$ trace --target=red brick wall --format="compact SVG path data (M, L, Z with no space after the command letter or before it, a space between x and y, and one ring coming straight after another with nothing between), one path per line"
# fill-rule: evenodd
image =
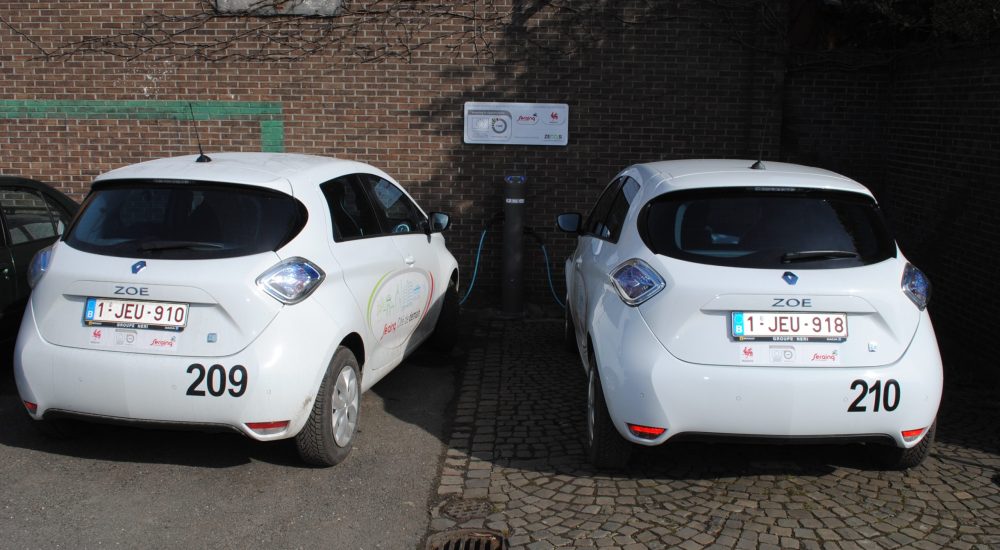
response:
M135 28L158 13L195 15L203 4L196 1L138 2L26 2L0 6L0 100L152 100L270 102L281 105L285 151L338 156L370 162L396 176L427 209L449 211L455 221L447 236L468 283L480 229L501 206L502 177L508 173L528 176L527 222L550 244L556 287L562 293L561 265L572 240L553 230L554 215L567 210L587 211L606 181L629 163L683 157L776 157L824 167L855 177L873 189L889 215L904 252L929 273L936 286L931 310L947 347L984 358L996 303L991 255L998 239L996 220L1000 78L995 47L856 71L821 69L787 71L773 36L759 28L754 4L722 11L710 1L665 0L655 3L657 20L634 26L618 22L635 14L626 9L585 21L543 10L524 25L526 32L487 31L475 45L446 40L412 52L412 56L358 64L351 48L386 44L377 24L360 25L344 47L295 60L262 61L177 59L161 48L129 61L104 52L52 57L61 44ZM188 120L16 119L0 117L0 172L45 179L80 199L94 176L105 170L146 159L195 152ZM554 102L570 105L570 144L566 147L464 145L462 138L462 108L465 101ZM260 126L255 120L199 120L196 124L207 151L262 149ZM496 230L488 237L472 304L495 303L499 296L500 235ZM529 241L526 271L529 302L553 307L540 254ZM195 36L204 42L250 28L261 20L225 19L205 24ZM453 18L424 27L413 39L476 30L470 23ZM229 53L280 52L254 36L241 41ZM635 6L644 2L618 2L611 6Z
M786 77L782 154L791 160L818 165L849 175L872 188L886 212L904 255L930 276L934 287L930 310L952 376L981 375L1000 377L989 343L994 339L992 313L997 310L996 263L992 256L1000 240L998 176L1000 169L1000 70L997 46L939 53L862 71L815 71Z
M82 53L62 58L45 58L39 48L56 53L60 44L131 28L158 10L180 15L198 12L199 2L163 2L28 2L0 12L8 26L0 25L0 76L5 80L0 99L254 101L279 102L282 106L286 151L345 157L373 163L397 177L426 209L449 211L454 221L447 238L468 280L483 221L501 209L501 177L514 173L528 176L528 223L550 244L558 293L562 293L561 263L572 240L553 230L555 214L570 210L587 211L606 182L628 163L693 156L755 157L760 149L775 151L778 131L774 93L780 81L780 61L737 45L729 21L701 1L662 2L664 20L642 25L619 24L611 15L586 29L570 19L544 11L527 23L531 41L567 50L556 54L529 44L524 35L487 32L495 58L447 41L415 51L411 58L359 64L350 56L331 51L294 61L176 61L160 49L129 62L104 53ZM40 178L82 198L92 177L108 169L151 158L195 152L189 121L0 119L0 172ZM566 147L464 145L462 111L465 101L553 102L570 104L570 144ZM261 150L260 136L253 121L198 121L197 126L206 150ZM473 302L490 303L499 297L500 240L495 232L487 240ZM540 253L532 244L525 265L529 302L553 306ZM254 20L222 19L198 31L205 40L247 28ZM452 19L426 29L422 34L472 30L470 26ZM349 46L370 42L379 29L369 24ZM235 53L246 53L267 44L251 38L240 43ZM738 11L729 15L750 29L756 17Z

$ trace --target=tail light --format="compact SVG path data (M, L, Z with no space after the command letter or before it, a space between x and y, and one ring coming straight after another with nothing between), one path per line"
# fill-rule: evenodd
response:
M629 306L636 306L648 300L665 287L665 281L651 266L639 259L630 259L612 270L610 277L621 299Z
M903 291L920 310L924 310L927 306L931 293L931 283L924 273L911 264L907 263L904 269L901 286Z
M34 255L29 265L27 275L27 282L30 288L34 288L48 269L52 253L52 245L41 249Z
M266 293L284 304L294 304L300 302L310 295L319 285L325 277L325 273L318 267L304 258L294 257L283 261L270 268L257 278L256 284Z

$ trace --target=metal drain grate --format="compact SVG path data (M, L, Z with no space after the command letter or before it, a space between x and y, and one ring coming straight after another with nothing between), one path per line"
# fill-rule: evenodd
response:
M442 508L442 512L449 517L463 523L472 519L484 518L494 512L494 507L490 502L485 500L463 499L455 499L450 501Z
M428 540L426 550L507 550L506 539L498 533L484 530L457 530L434 534Z

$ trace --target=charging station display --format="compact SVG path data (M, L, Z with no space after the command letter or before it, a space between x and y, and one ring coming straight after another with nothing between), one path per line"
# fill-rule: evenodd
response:
M468 144L507 144L530 145L565 146L568 142L568 121L569 109L567 104L503 103L466 102L464 108L464 142Z

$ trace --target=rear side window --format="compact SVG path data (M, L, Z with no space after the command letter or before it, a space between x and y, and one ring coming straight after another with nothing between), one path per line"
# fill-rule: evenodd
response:
M245 186L198 182L167 184L130 180L123 182L98 182L66 238L67 244L82 251L112 256L144 258L183 259L211 259L252 255L267 251L275 251L292 239L304 226L307 214L303 205L291 196L271 190Z
M683 260L712 265L776 269L794 267L800 269L826 269L873 264L895 256L896 248L874 199L857 193L802 189L722 188L668 193L655 198L644 207L639 223L643 239L653 252Z

